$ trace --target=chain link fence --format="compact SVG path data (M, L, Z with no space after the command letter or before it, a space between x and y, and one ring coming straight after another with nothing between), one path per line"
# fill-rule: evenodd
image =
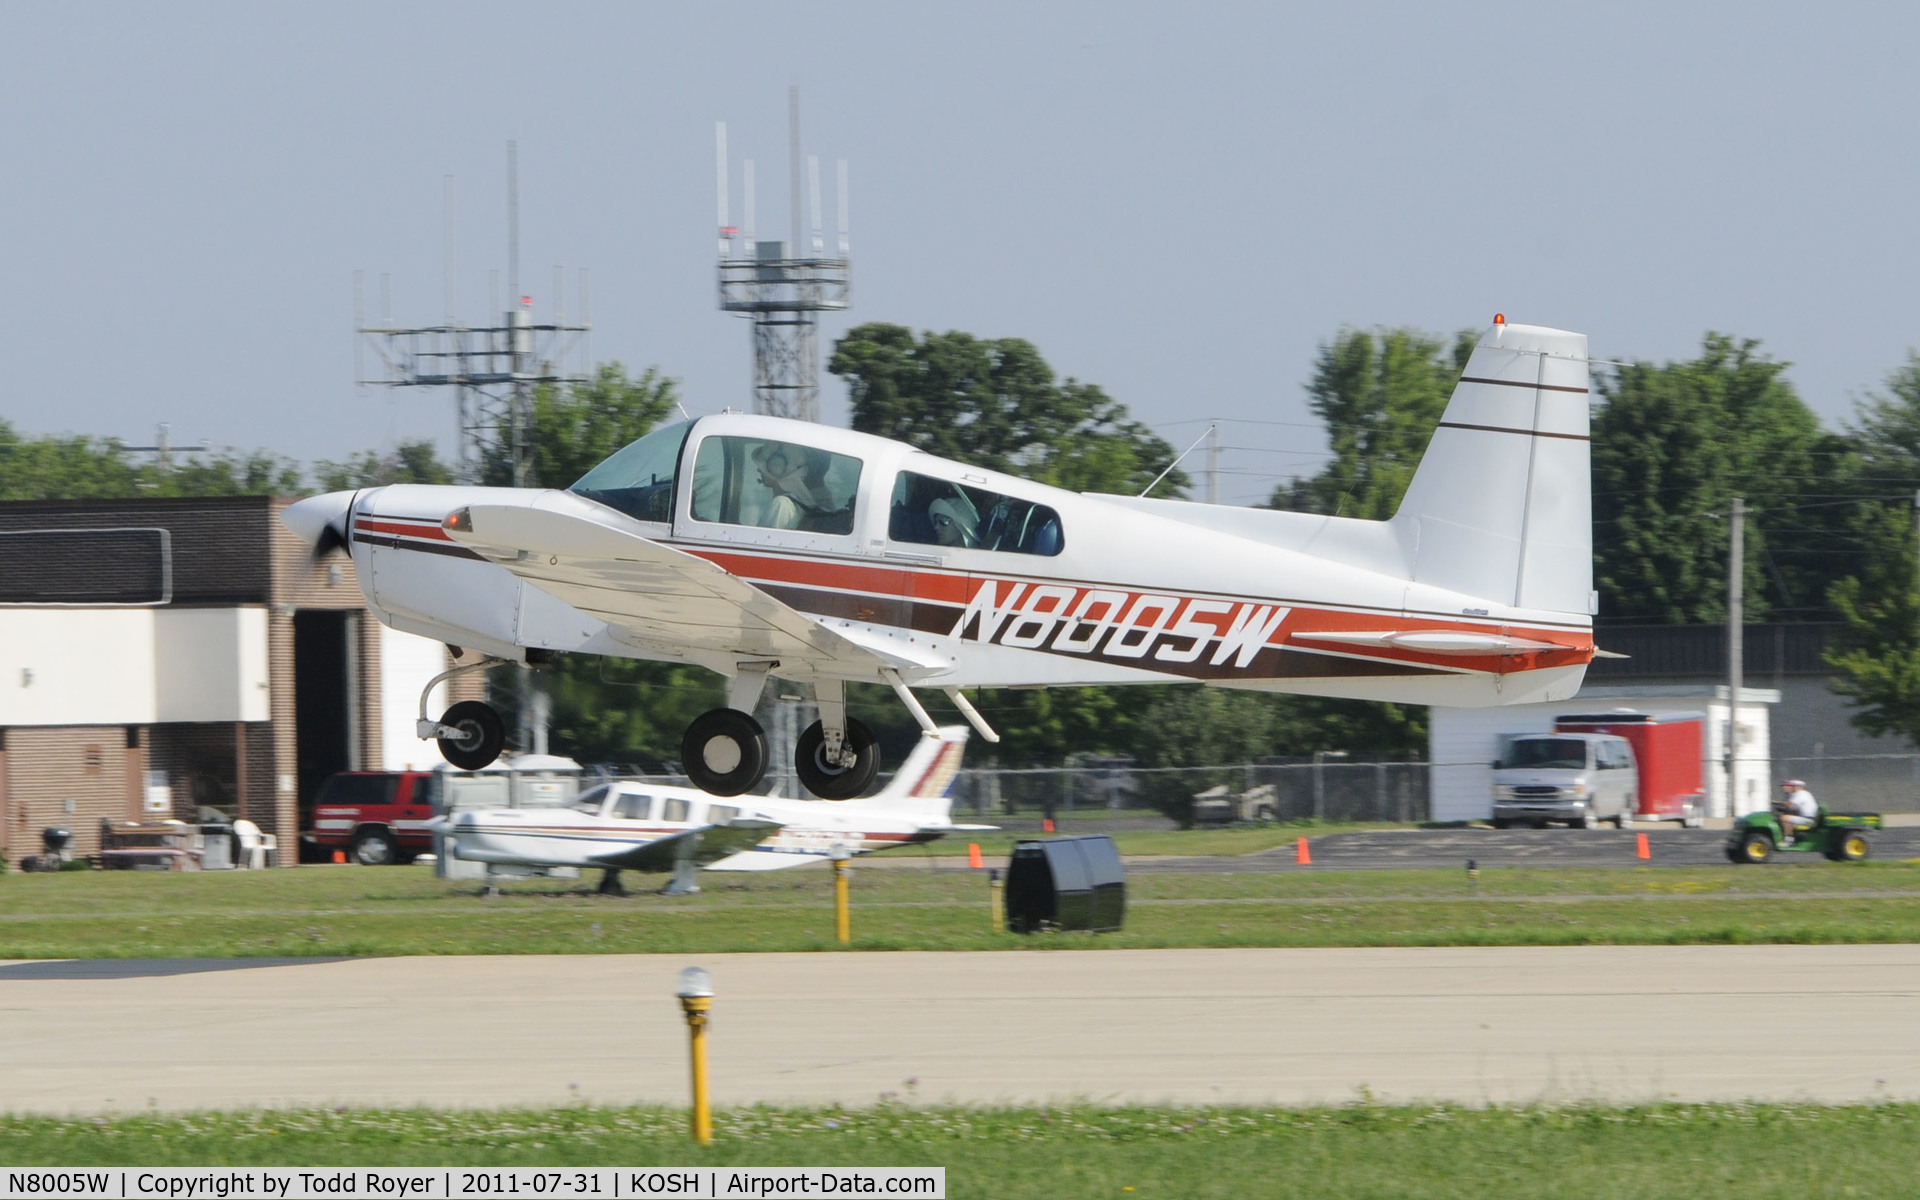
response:
M955 813L977 817L1158 815L1182 824L1191 819L1194 796L1221 787L1234 807L1226 820L1301 820L1418 822L1429 819L1428 765L1424 763L1384 763L1261 764L1184 768L1106 767L1008 770L970 767L959 772L953 791Z
M1788 778L1802 779L1820 803L1833 810L1911 813L1920 811L1920 754L1891 754L1883 755L1799 757L1777 758L1773 762L1775 783Z

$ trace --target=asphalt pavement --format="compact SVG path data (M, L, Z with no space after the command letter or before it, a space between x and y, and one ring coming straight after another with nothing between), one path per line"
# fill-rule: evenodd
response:
M1790 869L1796 864L1827 864L1820 854L1783 853L1772 864L1735 866L1725 856L1728 831L1665 826L1623 831L1613 829L1583 830L1561 828L1496 830L1482 825L1454 828L1370 831L1331 834L1310 839L1311 867L1296 862L1296 845L1246 855L1213 857L1144 857L1127 859L1128 871L1214 873L1397 868L1464 868L1469 859L1482 869L1501 867L1689 867L1712 866L1751 871ZM1920 827L1904 826L1878 830L1870 838L1872 857L1897 861L1920 857ZM1649 858L1637 858L1638 833L1646 835Z

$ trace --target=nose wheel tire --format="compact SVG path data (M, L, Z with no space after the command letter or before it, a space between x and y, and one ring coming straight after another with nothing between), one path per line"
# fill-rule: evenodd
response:
M832 764L827 761L823 725L816 721L797 739L795 750L795 766L800 782L815 795L828 800L846 800L859 796L869 788L878 774L880 762L876 736L861 721L847 717L843 752L852 751L851 762Z
M491 706L479 701L461 701L448 708L440 723L457 731L457 736L440 736L436 740L442 754L451 765L465 770L478 770L491 764L499 758L505 744L505 730L503 720Z
M748 791L761 781L769 764L770 753L766 733L751 715L734 709L718 708L704 713L690 724L683 738L681 752L683 768L696 787L716 796L736 796Z

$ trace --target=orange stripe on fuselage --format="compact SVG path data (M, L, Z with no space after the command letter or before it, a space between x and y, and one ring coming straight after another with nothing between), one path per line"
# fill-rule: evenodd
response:
M418 537L451 542L451 538L438 523L418 523L360 517L355 521L355 531L377 532Z

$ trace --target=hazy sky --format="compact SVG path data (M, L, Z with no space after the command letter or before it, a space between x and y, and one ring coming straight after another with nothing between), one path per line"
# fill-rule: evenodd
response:
M146 443L164 420L177 440L260 447L310 461L426 434L452 446L451 394L353 387L352 272L391 273L396 321L432 325L443 316L443 175L456 176L460 317L487 320L489 270L505 268L505 141L519 141L523 290L549 315L554 264L592 269L592 354L680 377L693 412L750 405L748 325L714 308L714 121L728 121L733 155L758 161L761 234L785 229L786 88L802 87L805 150L850 161L855 307L823 323L823 346L861 320L1032 339L1058 371L1100 384L1179 445L1226 417L1227 498L1248 503L1321 456L1302 390L1317 343L1343 327L1406 324L1442 332L1508 318L1587 331L1598 357L1686 357L1709 328L1761 339L1830 424L1920 343L1914 324L1920 9L1755 2L1711 5L693 4L0 4L0 414L27 432L78 431ZM827 377L826 419L845 421L844 389Z

